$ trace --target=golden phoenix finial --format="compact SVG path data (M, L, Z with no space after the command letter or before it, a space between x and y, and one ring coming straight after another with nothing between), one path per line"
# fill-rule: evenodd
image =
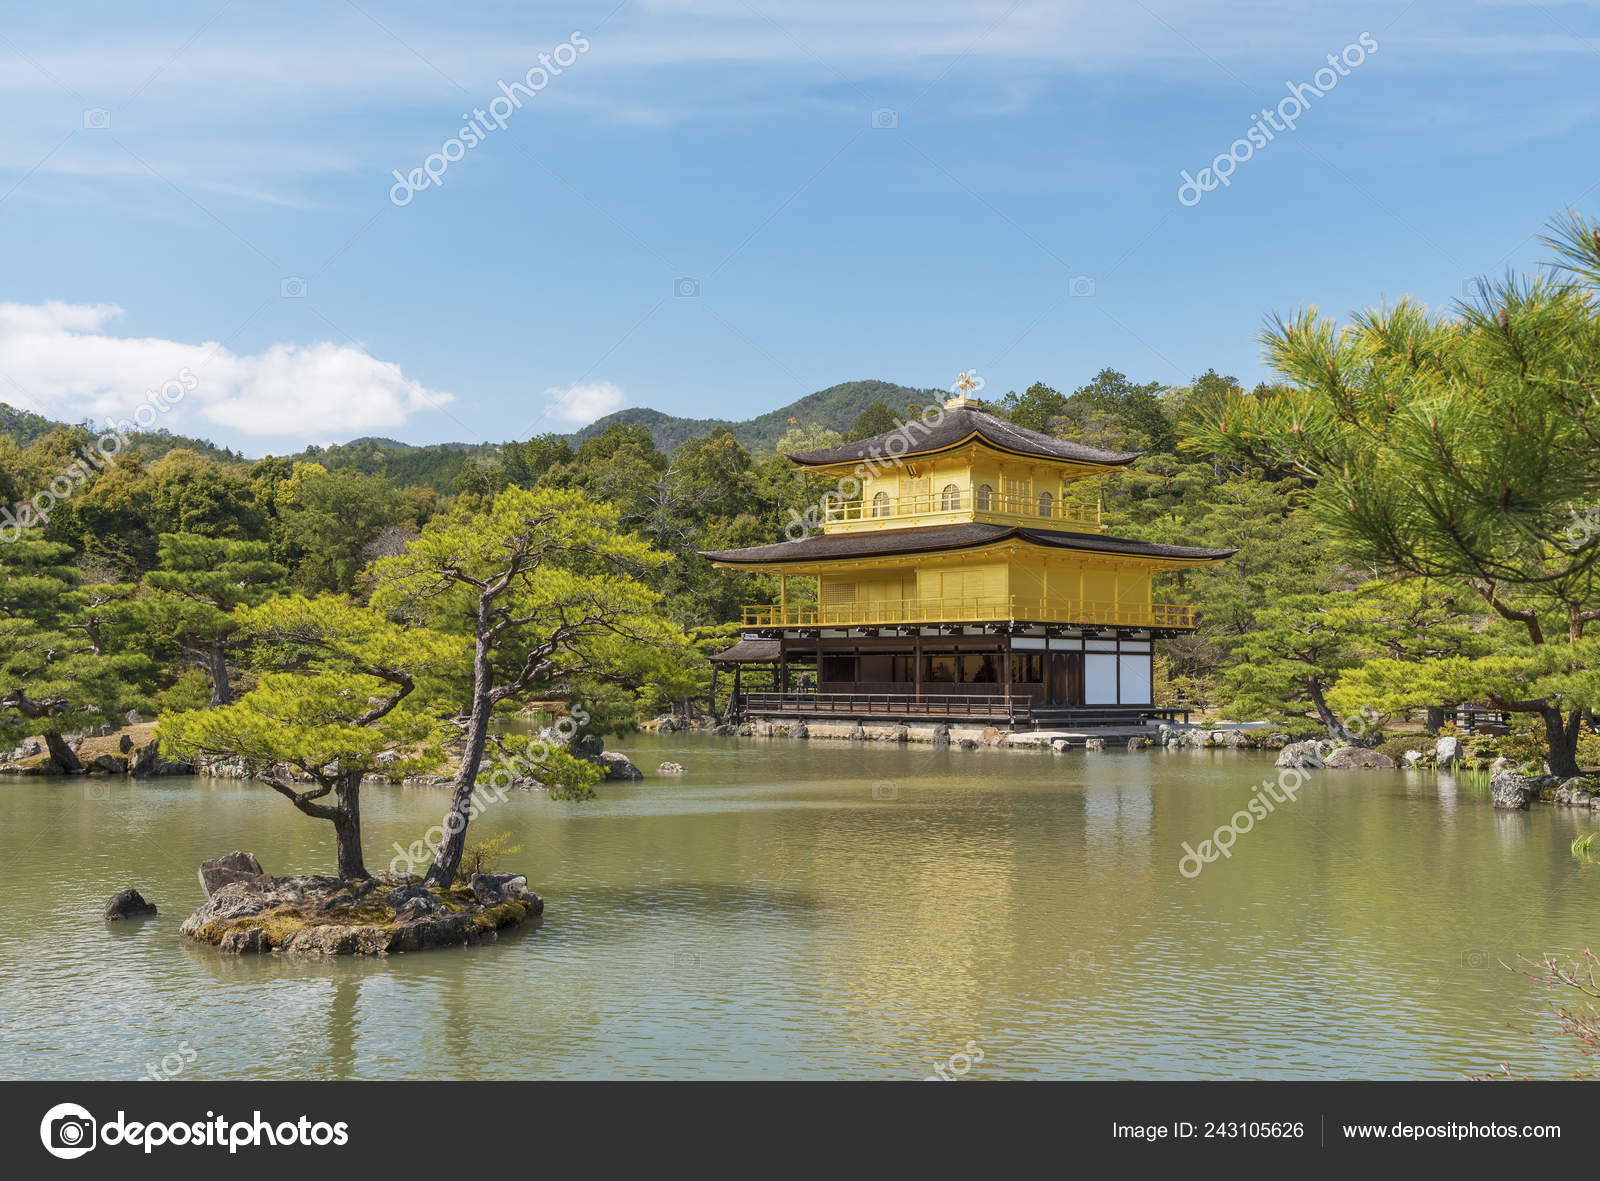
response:
M978 388L977 376L975 371L962 371L958 376L956 384L957 389L964 393Z

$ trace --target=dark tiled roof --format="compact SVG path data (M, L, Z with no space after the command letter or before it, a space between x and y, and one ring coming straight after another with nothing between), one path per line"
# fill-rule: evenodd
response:
M714 561L742 564L757 564L829 560L970 548L1016 537L1038 545L1095 553L1195 560L1219 560L1231 556L1237 550L1175 546L1092 534L975 522L958 524L866 532L816 534L800 540L726 551L704 551L700 555Z
M1123 466L1137 459L1140 453L1112 451L1054 438L1010 423L969 407L943 409L939 420L930 426L918 418L895 430L868 439L831 448L787 456L801 465L813 466L932 453L957 446L975 434L1002 450L1022 455L1108 466Z
M780 644L778 640L763 640L741 639L732 646L709 657L712 662L746 663L765 663L778 661Z

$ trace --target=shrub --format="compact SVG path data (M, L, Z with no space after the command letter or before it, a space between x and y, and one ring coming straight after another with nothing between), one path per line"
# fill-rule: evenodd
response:
M1405 754L1411 751L1421 751L1432 756L1436 748L1437 739L1431 736L1410 734L1391 736L1378 746L1377 751L1387 756L1398 765L1403 763Z
M498 871L506 858L521 851L521 845L510 845L511 833L504 832L488 840L471 846L464 853L456 874L456 881L467 884L475 873L493 873Z
M170 687L157 693L156 700L160 712L180 712L207 708L211 702L212 686L209 678L201 669L189 668L178 676Z

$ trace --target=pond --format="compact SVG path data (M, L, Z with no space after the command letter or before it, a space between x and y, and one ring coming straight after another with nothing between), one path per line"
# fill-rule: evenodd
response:
M1507 1060L1533 1074L1562 1075L1571 1065L1527 1035L1546 994L1513 971L1517 955L1580 951L1594 939L1600 869L1572 857L1572 837L1598 826L1593 814L1546 808L1500 815L1469 784L1431 773L1318 772L1192 879L1178 872L1184 842L1198 847L1275 775L1268 755L1225 751L1050 753L685 736L617 741L651 777L645 783L601 785L602 799L574 804L520 791L482 816L472 840L507 832L523 850L508 860L547 901L545 918L494 944L373 959L227 958L178 937L178 924L202 899L196 864L237 847L253 851L271 873L331 871L331 825L306 818L258 784L185 778L144 781L8 779L0 783L4 914L0 950L0 1075L13 1078L360 1079L783 1077L921 1079L956 1054L975 1078L1461 1078ZM364 793L368 866L377 869L441 818L443 791L378 787ZM145 923L103 924L98 912L109 894L132 884L161 911ZM653 775L663 758L685 764L686 776Z

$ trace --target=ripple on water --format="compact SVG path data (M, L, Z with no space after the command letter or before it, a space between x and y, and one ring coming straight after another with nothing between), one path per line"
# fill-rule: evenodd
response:
M1271 763L1258 755L1160 751L1096 756L641 737L623 745L642 767L673 758L689 775L607 788L583 806L520 794L484 813L477 834L509 833L548 910L543 920L489 946L368 961L228 959L177 938L177 924L200 900L198 861L245 847L276 872L315 871L333 862L329 835L260 787L178 779L110 785L104 799L88 799L80 786L22 780L0 786L7 849L0 876L9 903L0 951L0 1072L9 1077L138 1077L183 1043L196 1052L180 1078L836 1077L919 1078L973 1041L985 1055L971 1077L1460 1077L1504 1060L1556 1074L1562 1063L1504 1027L1542 999L1498 961L1586 944L1598 877L1566 853L1577 821L1550 810L1508 818L1421 775L1314 776L1297 805L1279 808L1192 881L1177 873L1182 842L1199 843L1247 801ZM377 867L439 820L442 794L375 789L365 798L368 864ZM146 923L102 924L103 899L129 883L157 902L162 914Z

